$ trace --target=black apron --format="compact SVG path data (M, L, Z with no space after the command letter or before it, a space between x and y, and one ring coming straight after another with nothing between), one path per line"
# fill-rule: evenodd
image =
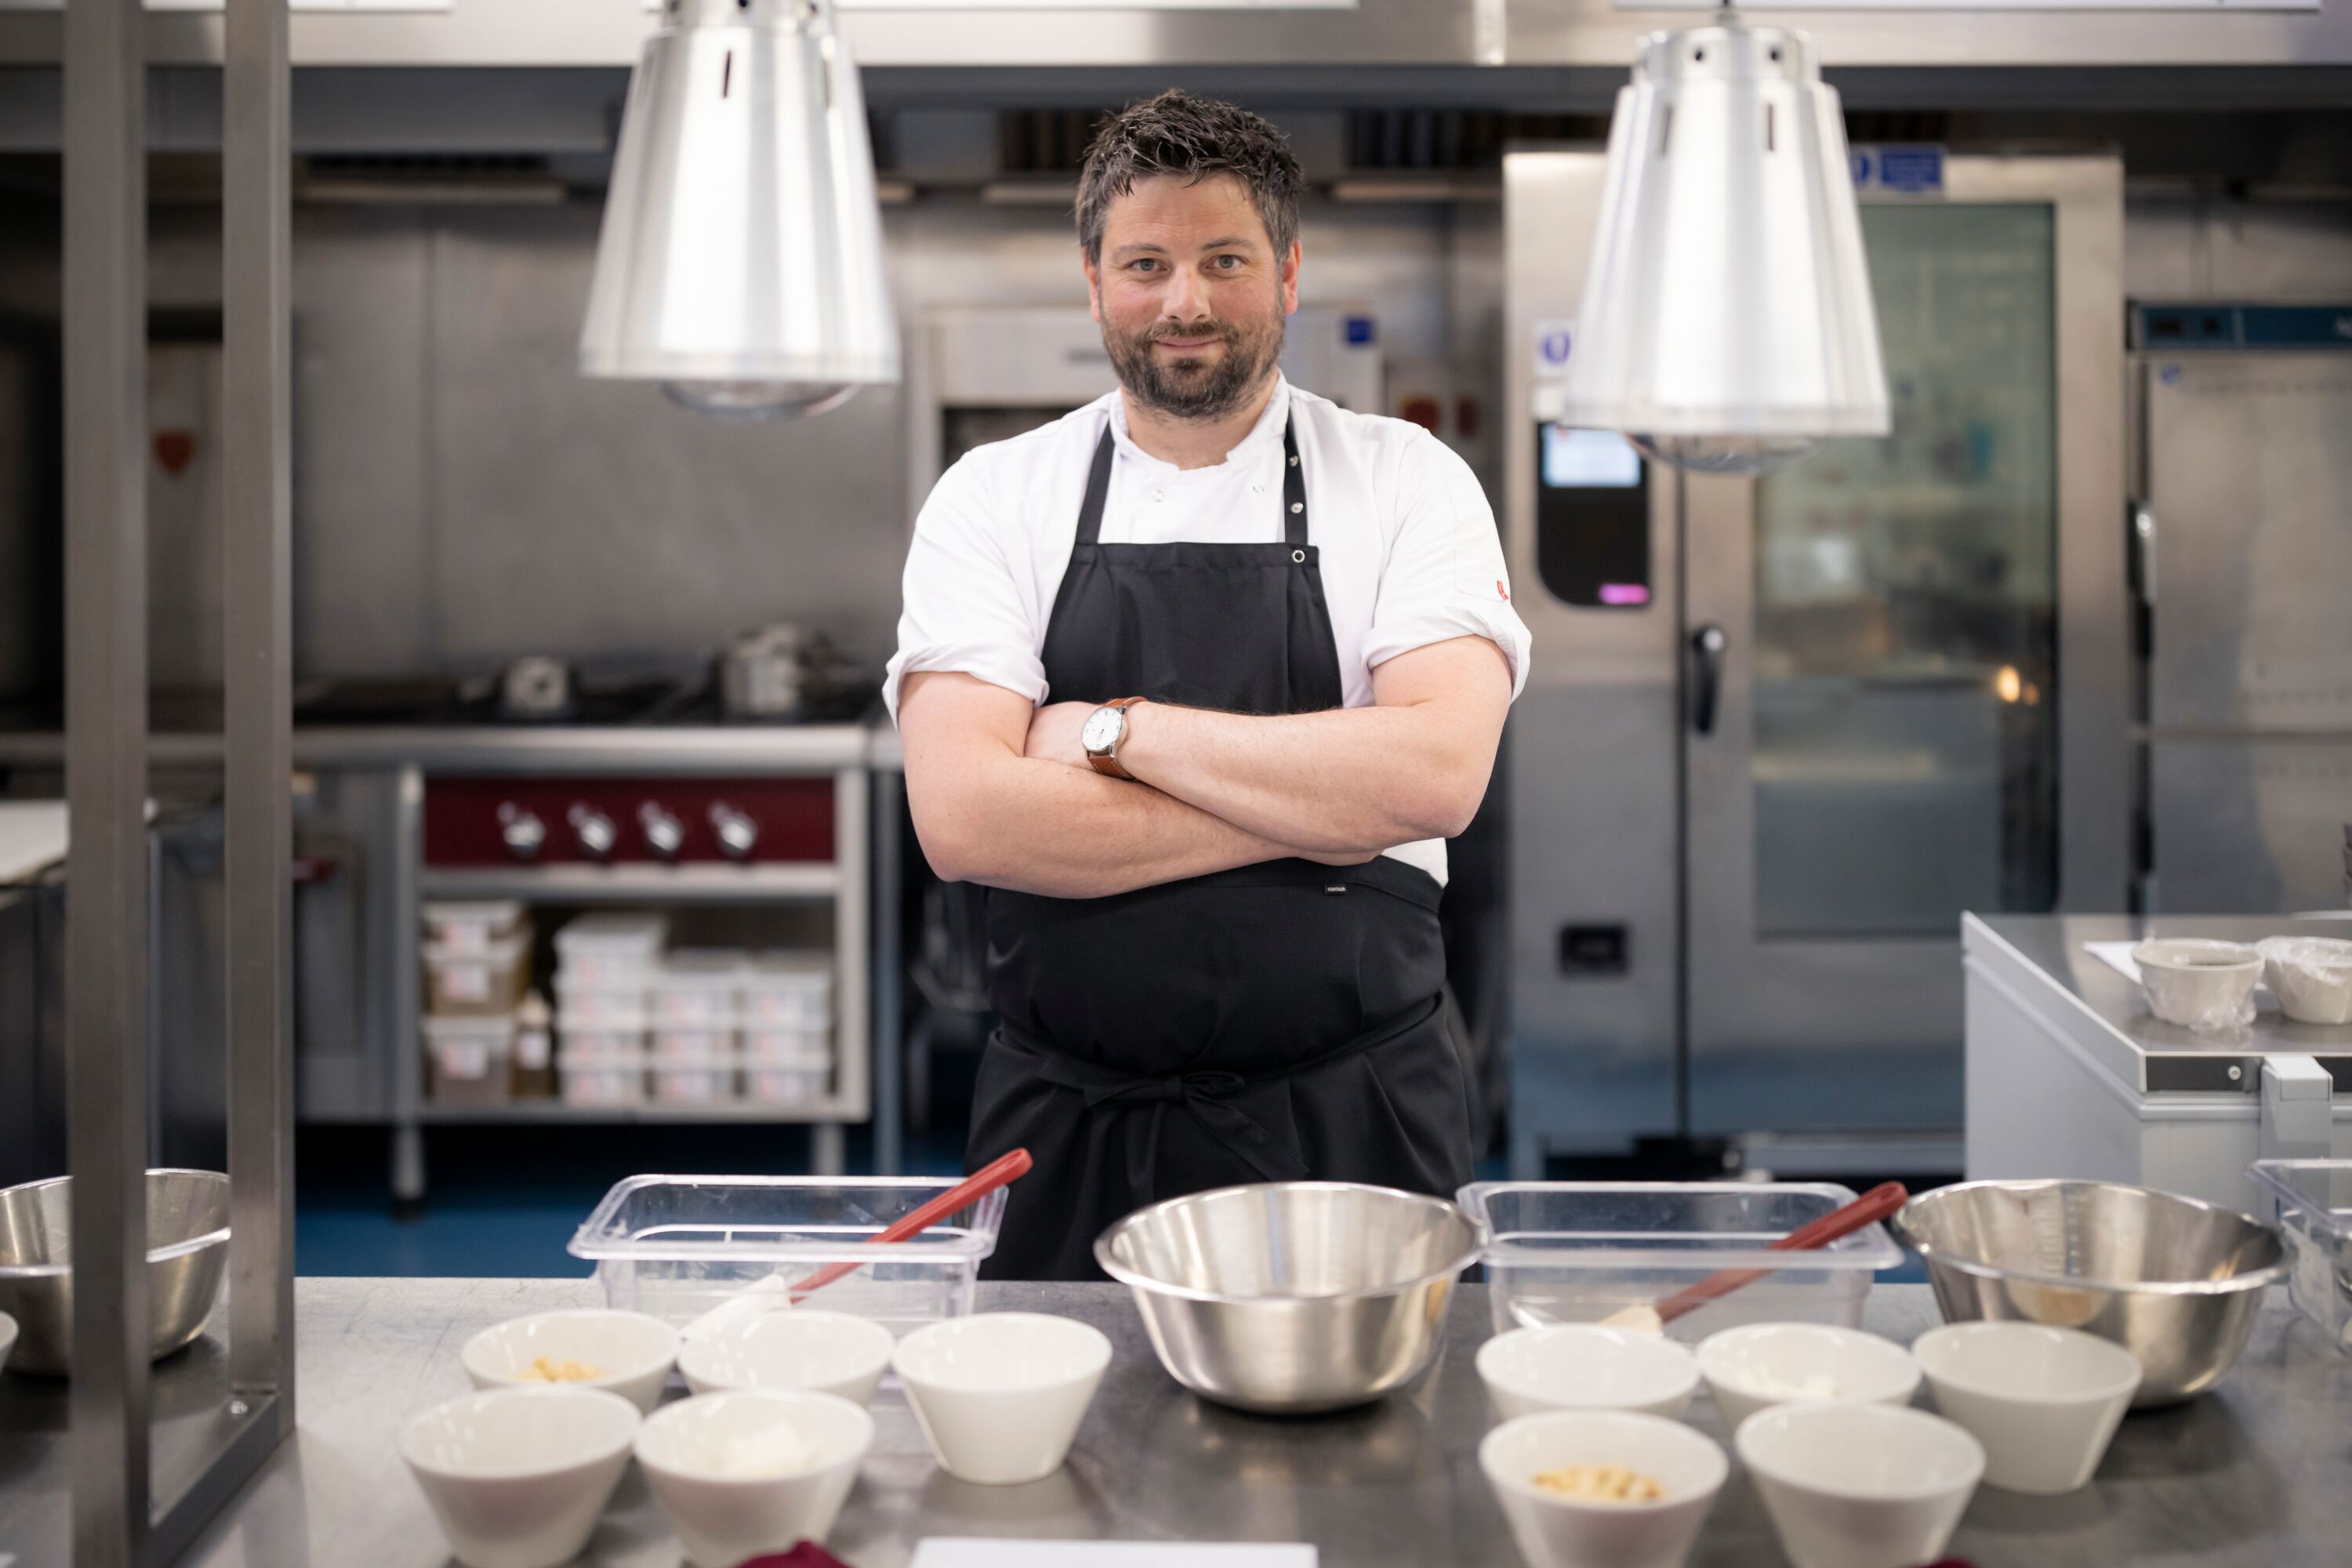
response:
M1448 1196L1473 1173L1465 1082L1440 1008L1444 963L1433 878L1383 855L1346 868L1291 858L1092 900L1066 900L992 889L987 898L991 984L1000 1025L979 1064L968 1168L1025 1145L1036 1166L1013 1186L988 1279L1100 1279L1091 1246L1114 1220L1157 1200L1229 1184L1307 1178L1366 1182ZM1282 543L1108 544L1098 539L1115 449L1108 426L1096 450L1072 552L1049 621L1041 656L1053 700L1143 698L1224 711L1280 715L1339 708L1344 693L1294 435L1286 425Z

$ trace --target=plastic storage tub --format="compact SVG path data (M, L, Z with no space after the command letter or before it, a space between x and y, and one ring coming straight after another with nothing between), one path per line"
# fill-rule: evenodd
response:
M657 1026L651 1033L651 1049L659 1066L672 1062L699 1061L724 1058L731 1062L737 1054L737 1037L731 1028Z
M742 1037L742 1050L747 1064L787 1068L814 1068L828 1070L833 1062L833 1044L829 1029L769 1028L746 1029Z
M830 1033L835 963L830 952L777 952L762 953L742 971L740 984L742 1021L744 1028L776 1028Z
M830 1063L791 1065L747 1061L744 1069L744 1095L747 1100L761 1105L786 1106L805 1105L823 1099L828 1091L831 1071Z
M443 1108L504 1104L509 1100L511 1051L516 1024L511 1015L484 1017L424 1017L422 1024L431 1071L427 1098L431 1103Z
M559 961L559 974L569 974L576 984L586 985L641 984L657 961L667 934L667 918L658 912L594 912L575 917L555 932L554 941Z
M486 952L496 942L518 935L524 920L524 906L518 900L449 900L425 902L421 910L429 944L452 953Z
M614 982L606 978L589 982L559 970L555 979L559 1027L646 1029L648 1026L647 990L644 980Z
M872 1247L866 1239L957 1184L953 1179L639 1175L614 1185L581 1226L568 1247L572 1255L593 1261L609 1305L686 1324L773 1274L795 1280L836 1259L856 1262L859 1268L809 1300L825 1310L871 1317L900 1332L922 1323L971 1313L977 1268L993 1250L1007 1196L1001 1189L905 1243Z
M635 1107L645 1103L647 1058L642 1050L603 1050L592 1052L581 1049L573 1037L563 1037L556 1059L560 1098L564 1104L583 1108Z
M1904 1253L1881 1225L1872 1225L1820 1250L1800 1254L1766 1251L1767 1244L1856 1198L1851 1189L1832 1184L1671 1184L1481 1183L1462 1188L1457 1198L1485 1233L1484 1262L1496 1329L1604 1319L1624 1308L1654 1302L1725 1268L1768 1269L1770 1274L1674 1321L1665 1331L1674 1339L1692 1343L1720 1329L1749 1321L1801 1321L1859 1327L1865 1296L1878 1270L1900 1265Z
M699 1057L655 1057L651 1062L652 1100L657 1104L673 1106L703 1105L728 1102L736 1099L737 1062L731 1051Z
M429 1012L447 1016L511 1016L527 990L529 945L520 934L505 937L478 949L453 950L437 946L425 949Z
M2275 1200L2279 1227L2285 1238L2293 1264L2288 1282L2290 1300L2340 1351L2352 1351L2352 1160L2257 1160L2247 1173L2261 1189Z
M747 967L747 955L737 950L679 950L667 954L651 974L647 1007L655 1027L732 1028L736 1017L739 985Z

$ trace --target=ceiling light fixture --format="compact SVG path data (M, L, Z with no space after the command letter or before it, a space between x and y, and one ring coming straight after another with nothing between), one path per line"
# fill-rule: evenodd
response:
M821 412L845 402L861 386L899 380L899 342L885 276L873 155L856 65L833 28L833 0L669 0L630 83L578 355L585 376L657 380L677 402L722 418L743 420Z
M1648 37L1614 110L1600 218L1563 390L1561 425L1622 431L1652 458L1693 472L1763 472L1807 453L1824 437L1885 435L1890 426L1886 385L1838 95L1822 82L1811 40L1801 32L1747 26L1727 9L1709 26Z

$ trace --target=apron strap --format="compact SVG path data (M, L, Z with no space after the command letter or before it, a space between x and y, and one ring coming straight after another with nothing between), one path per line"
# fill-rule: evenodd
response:
M1078 517L1075 544L1090 547L1097 543L1116 448L1108 419L1093 457L1082 507Z
M1158 1133L1168 1105L1183 1104L1215 1139L1267 1183L1306 1180L1312 1174L1298 1153L1234 1102L1246 1090L1364 1054L1425 1026L1442 1008L1443 994L1321 1054L1263 1075L1246 1076L1221 1069L1183 1072L1154 1078L1134 1078L1122 1070L1070 1056L1006 1025L1000 1025L996 1044L1019 1057L1021 1066L1037 1079L1079 1094L1088 1112L1107 1107L1150 1106L1153 1114L1148 1137L1129 1144L1129 1175L1131 1190L1155 1201Z
M1285 531L1285 542L1295 550L1304 548L1309 541L1303 468L1296 442L1293 424L1286 419L1284 436L1285 464L1283 520Z
M1108 420L1093 456L1087 488L1078 518L1074 543L1079 547L1098 544L1116 446ZM1294 549L1305 548L1309 540L1302 464L1296 443L1294 423L1286 418L1284 435L1285 468L1283 513L1284 542Z

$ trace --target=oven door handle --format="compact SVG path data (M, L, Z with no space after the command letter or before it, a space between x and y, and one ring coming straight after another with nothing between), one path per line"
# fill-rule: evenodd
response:
M1723 663L1727 639L1722 627L1709 623L1693 633L1690 641L1695 662L1692 725L1697 735L1712 736L1717 721L1723 674Z

